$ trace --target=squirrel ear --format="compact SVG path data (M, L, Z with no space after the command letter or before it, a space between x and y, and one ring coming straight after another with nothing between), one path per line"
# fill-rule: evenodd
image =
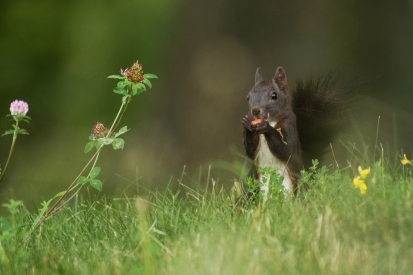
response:
M255 76L255 84L257 84L262 78L261 72L261 68L257 68Z
M273 79L275 83L279 86L280 89L284 89L282 88L287 87L287 77L285 72L282 67L278 67L274 77Z

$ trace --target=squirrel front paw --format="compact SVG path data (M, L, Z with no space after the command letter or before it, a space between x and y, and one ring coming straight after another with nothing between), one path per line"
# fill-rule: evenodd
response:
M253 132L253 127L251 125L251 119L247 114L246 116L242 118L241 122L244 127L245 128L252 132Z
M266 121L262 119L259 119L253 120L247 115L243 118L242 118L241 122L245 128L252 132L255 132L259 134L262 134L268 131L269 123Z
M267 123L269 122L264 120L261 122L257 123L255 127L254 128L255 132L259 133L257 134L262 134L267 133L270 127L271 127L269 123Z

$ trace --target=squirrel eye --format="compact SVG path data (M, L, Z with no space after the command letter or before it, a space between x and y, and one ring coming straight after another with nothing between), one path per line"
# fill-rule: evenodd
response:
M276 92L274 92L271 94L271 98L274 100L275 100L279 97L278 96Z
M249 95L247 95L246 99L249 100Z

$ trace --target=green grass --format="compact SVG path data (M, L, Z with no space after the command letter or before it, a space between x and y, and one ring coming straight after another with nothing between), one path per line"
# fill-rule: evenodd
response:
M348 170L340 171L313 170L313 175L307 179L308 191L302 192L294 199L282 194L274 194L272 198L264 203L237 203L236 187L232 189L219 187L209 179L209 188L200 188L184 175L178 191L165 190L155 192L145 198L137 197L100 198L95 201L78 199L73 204L50 218L21 246L17 247L18 242L31 225L19 227L18 238L4 238L5 229L10 217L3 217L3 238L0 249L0 274L376 274L412 274L413 244L413 179L411 166L399 166L395 172L376 163L366 181L368 187L366 195L362 195L352 184L353 175ZM21 206L14 215L16 224L30 224L36 217Z

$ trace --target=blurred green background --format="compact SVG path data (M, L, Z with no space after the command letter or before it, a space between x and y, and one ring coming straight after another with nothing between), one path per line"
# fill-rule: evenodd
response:
M153 89L134 98L120 126L127 125L132 130L124 136L126 145L124 150L114 151L106 147L97 163L102 169L99 179L104 180L104 192L114 193L124 190L132 181L150 189L166 187L172 175L179 177L184 166L190 175L196 176L200 166L205 171L210 163L225 161L230 164L241 161L236 152L243 153L241 118L247 111L246 95L253 85L255 69L261 67L266 78L272 77L278 65L284 66L291 84L300 76L337 69L349 75L362 76L367 82L360 91L360 113L354 116L357 125L341 139L357 143L376 139L377 119L380 115L380 133L378 139L393 152L411 151L413 132L413 1L263 1L211 0L187 1L183 0L129 1L16 1L2 0L0 4L0 133L10 129L11 124L6 117L11 102L16 99L28 101L32 123L22 125L31 136L19 136L8 171L0 186L0 203L12 198L23 199L36 205L67 187L91 156L82 153L93 125L98 121L110 126L120 105L120 96L111 92L117 81L105 78L129 66L138 59L146 73L158 74L159 80L153 80ZM0 163L4 168L12 136L0 137ZM219 177L221 183L229 187L237 176L217 168L213 177ZM339 142L335 148L344 159L348 156Z

